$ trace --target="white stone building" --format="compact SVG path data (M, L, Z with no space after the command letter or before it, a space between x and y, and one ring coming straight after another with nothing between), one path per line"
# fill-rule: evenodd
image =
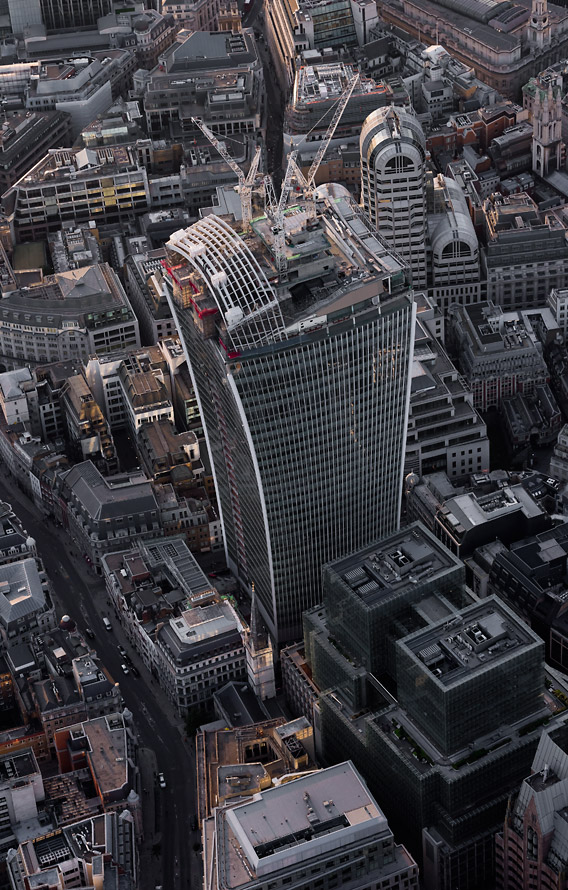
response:
M316 885L324 890L339 886L347 890L358 888L418 888L418 867L404 847L396 844L386 818L351 762L347 761L303 776L256 793L239 805L219 807L203 826L205 873L204 890L226 890L234 886L264 888L292 884L296 890L310 890Z
M160 681L174 704L181 712L209 700L215 691L231 680L246 680L247 676L241 622L230 603L225 601L206 606L189 609L176 618L169 618L156 633L156 647Z

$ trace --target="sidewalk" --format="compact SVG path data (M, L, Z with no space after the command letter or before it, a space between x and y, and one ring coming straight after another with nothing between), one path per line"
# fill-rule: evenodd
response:
M114 610L113 606L108 604L105 589L103 598L100 604L102 609L110 614L113 619L113 629L116 642L124 646L140 672L142 681L156 701L170 725L178 730L184 740L186 737L184 720L179 714L165 691L158 681L148 670L139 653L127 636L120 621L120 617Z
M140 890L153 890L161 882L161 857L154 855L154 847L161 842L161 833L159 829L159 817L156 810L155 777L157 773L157 765L155 752L148 748L140 747L138 751L139 779L138 793L142 801L143 829L144 835L142 841L139 845L139 882Z

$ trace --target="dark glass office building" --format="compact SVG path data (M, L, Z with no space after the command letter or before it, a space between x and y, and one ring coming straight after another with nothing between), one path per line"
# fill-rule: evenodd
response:
M274 638L281 642L301 637L301 613L320 599L322 564L357 549L394 530L398 526L415 309L409 292L390 293L387 272L344 284L325 299L298 310L292 298L278 299L249 246L222 218L210 216L173 235L169 243L173 263L167 270L172 308L184 346L202 416L216 482L228 561L247 590L254 586L260 608Z

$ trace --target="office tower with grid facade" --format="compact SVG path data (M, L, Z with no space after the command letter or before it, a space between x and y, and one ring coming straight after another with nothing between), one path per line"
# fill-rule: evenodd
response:
M427 227L425 185L425 138L420 123L412 112L393 106L376 109L365 119L360 138L360 150L363 204L374 225L388 243L410 266L414 290L427 287L426 233Z
M22 34L26 28L39 25L44 25L48 31L55 31L74 28L84 28L95 27L98 19L112 12L112 0L8 0L8 6L11 28L15 34Z
M173 313L184 347L199 405L214 472L229 564L249 592L254 584L256 600L272 636L281 643L301 636L301 613L321 597L321 567L326 561L355 550L398 526L413 344L415 308L408 287L394 288L392 269L342 281L327 295L309 303L305 293L277 295L261 267L262 257L222 219L211 215L171 237L165 275Z

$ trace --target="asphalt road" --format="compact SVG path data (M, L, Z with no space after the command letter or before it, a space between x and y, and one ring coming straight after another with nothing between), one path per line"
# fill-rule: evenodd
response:
M283 123L284 99L265 40L257 40L257 48L263 67L266 92L266 146L268 171L279 185L281 175L283 144L282 130ZM253 0L252 5L243 18L243 25L264 32L261 16L263 5L263 0ZM244 8L240 2L240 9Z
M243 16L243 27L253 27L263 7L263 0L253 0L253 1L249 9ZM243 12L244 6L244 0L243 2L239 2L239 7Z
M155 750L159 772L163 771L168 788L156 790L156 800L160 803L157 818L161 835L161 874L156 860L157 874L141 874L141 890L152 890L160 882L164 890L184 890L201 887L201 857L193 851L193 844L200 838L189 829L196 812L195 791L195 760L193 743L184 741L163 693L126 640L112 609L108 604L103 581L90 573L80 557L72 556L67 536L63 530L39 517L33 504L4 471L0 478L0 498L10 503L27 531L36 540L37 548L53 586L58 614L69 613L81 629L88 625L96 635L93 644L102 662L114 679L119 682L126 705L132 712L141 744ZM117 649L117 644L122 644L140 671L140 678L124 675L121 669L122 658ZM107 633L101 621L106 612L112 623L113 631Z

